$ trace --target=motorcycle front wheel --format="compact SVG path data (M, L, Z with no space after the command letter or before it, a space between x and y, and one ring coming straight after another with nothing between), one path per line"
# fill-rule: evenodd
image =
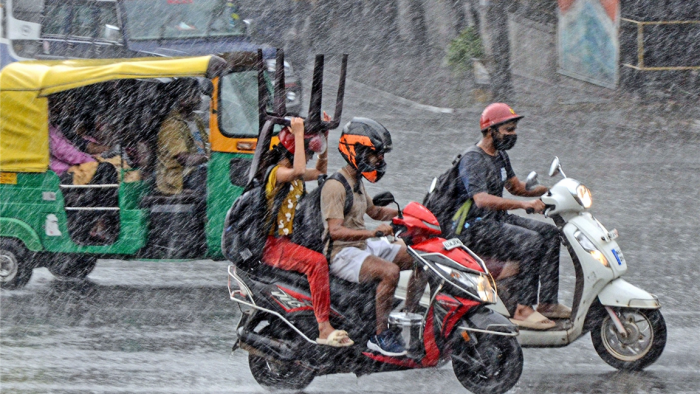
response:
M515 337L510 337L491 335L483 335L478 337L475 345L464 343L453 349L452 358L453 369L457 378L466 389L476 394L483 394L492 393L499 394L510 390L518 381L522 373L524 360L521 347Z
M625 335L621 334L608 314L593 326L591 332L592 342L596 351L605 362L618 370L631 371L641 370L655 362L663 352L666 342L667 331L664 319L659 310L634 309L623 308L614 310L625 330Z

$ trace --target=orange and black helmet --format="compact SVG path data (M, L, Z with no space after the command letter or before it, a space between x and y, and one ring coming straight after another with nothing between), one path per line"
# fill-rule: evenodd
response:
M392 150L392 142L390 133L383 125L371 119L355 117L348 123L344 127L340 137L338 149L340 153L347 163L357 170L364 178L373 183L379 181L384 174L386 169L386 163L382 157L372 165L369 160L369 154L382 155Z

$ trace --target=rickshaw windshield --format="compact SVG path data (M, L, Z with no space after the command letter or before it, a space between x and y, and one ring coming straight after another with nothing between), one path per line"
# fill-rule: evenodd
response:
M228 137L257 137L259 125L258 106L258 92L257 71L244 71L227 75L221 78L220 89L220 110L219 127L222 133Z
M162 39L203 38L207 37L243 35L245 31L244 22L239 19L234 2L223 0L163 0L159 1L147 0L127 0L123 2L127 15L127 31L131 40Z

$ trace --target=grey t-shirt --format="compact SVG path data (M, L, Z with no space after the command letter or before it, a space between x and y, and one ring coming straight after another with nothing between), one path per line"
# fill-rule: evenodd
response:
M507 180L516 176L513 170L508 156L505 151L498 151L494 157L487 154L480 148L477 148L481 151L470 151L465 154L460 161L459 168L460 177L466 190L467 198L472 198L476 194L484 192L491 195L502 197L505 184ZM471 220L480 217L484 219L500 219L506 215L507 211L494 211L483 208L478 208L475 203L471 208L468 215L467 220Z

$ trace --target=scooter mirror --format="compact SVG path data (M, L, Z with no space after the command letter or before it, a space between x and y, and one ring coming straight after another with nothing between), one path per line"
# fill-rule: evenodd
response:
M531 190L540 183L538 181L538 176L537 172L533 171L532 170L527 177L525 187L527 191Z
M380 207L387 206L395 202L395 198L391 192L384 192L374 196L372 200L374 205L377 206L382 206Z
M559 173L561 168L559 159L555 156L550 166L549 172L549 176L552 177L558 174Z

